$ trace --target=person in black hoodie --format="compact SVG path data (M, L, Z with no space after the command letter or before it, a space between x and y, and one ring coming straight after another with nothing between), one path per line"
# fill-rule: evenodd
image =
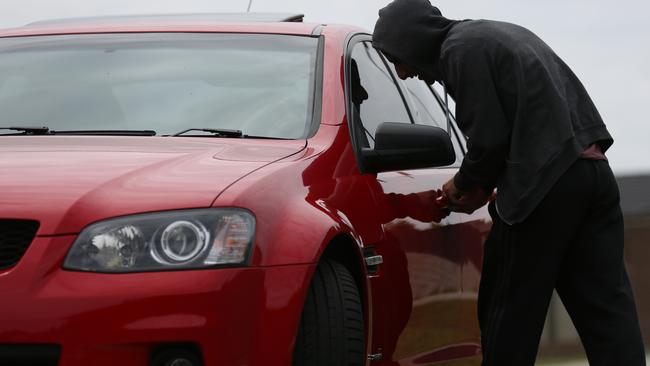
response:
M430 84L436 81L442 82L456 103L456 119L468 142L468 149L457 175L443 186L451 211L470 213L487 203L492 192L497 189L496 199L488 205L494 225L485 244L478 308L483 354L483 365L506 366L533 365L552 291L556 289L577 328L591 365L630 366L645 365L644 351L633 294L626 272L623 255L623 223L617 184L604 154L614 141L582 84L566 64L537 36L525 28L509 23L485 20L449 20L426 0L395 0L380 11L373 35L373 45L394 63L399 77L403 79L416 76Z

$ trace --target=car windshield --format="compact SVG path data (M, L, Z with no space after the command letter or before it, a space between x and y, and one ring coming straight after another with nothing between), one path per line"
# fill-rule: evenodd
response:
M155 130L159 135L172 134L191 128L211 128L241 130L246 135L283 138L304 138L310 130L318 39L311 37L253 34L186 33L132 33L21 37L0 39L0 125L25 126L47 126L52 130Z

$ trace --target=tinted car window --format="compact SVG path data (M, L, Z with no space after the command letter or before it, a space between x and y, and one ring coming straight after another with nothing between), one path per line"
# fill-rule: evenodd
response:
M466 138L463 134L462 132L457 125L453 115L451 116L451 120L452 126L458 137L459 142L462 146L462 150L467 151L467 142Z
M460 167L461 164L464 157L464 151L461 145L460 139L464 138L460 136L459 136L452 126L452 130L449 133L455 153L456 157L456 159L453 165L450 166L455 167Z
M449 130L445 111L435 95L434 88L438 87L442 88L439 83L435 83L431 88L424 82L415 78L408 78L405 80L397 79L398 84L402 90L408 102L412 117L416 124L422 124L442 128L448 132L452 142L455 151L456 161L448 167L459 167L465 154L461 146L461 142L457 137L453 130ZM393 75L397 75L393 63L386 62Z
M413 78L409 78L405 80L399 80L399 83L406 94L414 118L417 124L422 124L442 128L448 132L452 142L455 152L456 159L454 163L447 167L458 167L462 162L464 152L461 146L463 137L458 135L453 128L453 116L450 115L452 125L450 130L447 121L447 117L441 103L435 95L434 89L429 87L426 83L418 79Z
M424 82L418 79L413 78L409 78L401 81L411 105L411 110L416 123L438 127L447 130L447 122L445 112L432 92Z
M250 34L141 33L137 34L104 34L25 37L0 39L0 125L45 125L56 130L117 129L150 129L162 134L170 134L189 128L220 128L241 130L246 134L270 137L297 138L306 136L310 126L318 39L308 37Z
M380 56L368 42L360 42L352 49L352 62L350 79L351 83L350 97L353 107L352 114L354 127L357 131L357 138L362 146L373 148L376 129L382 122L394 122L411 123L410 118L398 89L392 77Z
M453 134L451 133L453 143L456 150L462 150L463 155L467 151L466 142L466 138L458 127L456 123L454 115L452 111L455 109L455 102L447 93L447 97L445 99L445 89L441 84L436 82L432 88L437 95L439 100L448 103L448 107L449 111L451 125Z

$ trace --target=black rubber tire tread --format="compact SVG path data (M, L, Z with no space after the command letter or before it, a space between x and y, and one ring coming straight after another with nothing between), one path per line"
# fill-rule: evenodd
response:
M172 359L183 358L189 361L192 365L199 366L203 366L203 362L196 352L193 352L185 348L179 347L172 348L166 349L156 353L151 362L151 366L168 366Z
M341 263L331 260L323 260L318 265L308 292L303 311L296 341L293 360L293 366L363 366L365 352L363 311L360 294L353 276Z

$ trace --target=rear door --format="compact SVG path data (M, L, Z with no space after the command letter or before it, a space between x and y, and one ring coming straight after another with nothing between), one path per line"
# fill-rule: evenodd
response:
M422 212L433 209L432 192L438 189L455 174L463 155L462 136L456 136L448 124L443 110L433 91L423 82L412 80L404 82L397 79L391 65L372 47L368 37L360 36L352 39L349 45L348 75L349 123L355 150L374 147L374 133L381 122L396 122L435 125L449 130L456 149L457 161L450 167L380 173L373 176L371 188L378 210L372 214L377 217L383 236L377 243L365 243L383 257L384 262L371 280L373 299L373 353L382 355L383 361L374 364L425 365L475 356L479 350L475 311L476 292L472 283L470 291L464 292L463 273L470 260L467 255L482 244L483 237L465 234L468 218L454 213L438 224Z

